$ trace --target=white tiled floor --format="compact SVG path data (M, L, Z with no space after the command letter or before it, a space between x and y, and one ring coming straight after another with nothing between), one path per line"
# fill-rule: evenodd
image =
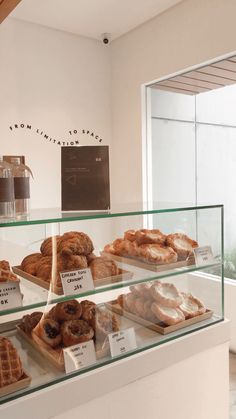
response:
M236 419L236 354L231 354L230 352L229 362L230 360L230 419Z

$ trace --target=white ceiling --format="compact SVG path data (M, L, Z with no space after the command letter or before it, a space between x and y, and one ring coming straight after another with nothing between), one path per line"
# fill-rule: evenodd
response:
M110 32L112 40L124 34L183 0L22 0L10 16L16 18L30 22L88 37L97 39L101 39L101 34Z

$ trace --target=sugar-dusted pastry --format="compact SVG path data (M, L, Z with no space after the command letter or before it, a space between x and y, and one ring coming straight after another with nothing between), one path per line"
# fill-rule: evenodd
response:
M52 256L53 252L52 249L53 243L56 247L55 252L56 254L58 251L58 245L61 239L61 236L59 235L57 235L53 237L50 237L44 240L41 245L40 250L43 256Z
M198 247L198 243L194 240L193 240L186 235L181 233L174 233L176 234L171 234L166 237L166 242L167 246L170 246L176 252L178 256L178 260L185 260L192 254L193 248L194 248Z
M39 337L46 343L53 348L58 346L61 342L62 339L60 331L60 326L58 322L52 319L43 316L39 323L37 325L34 329L34 333Z
M1 388L16 382L21 378L23 374L23 370L21 360L18 354L16 349L13 345L11 341L7 338L0 336L0 388Z
M156 282L152 285L151 290L151 294L154 300L160 304L162 306L175 308L179 306L183 302L183 298L181 294L178 290L173 284L169 283L166 283Z
M151 285L152 287L152 282L144 282L146 283L141 283L133 285L132 284L129 288L130 290L135 296L140 297L148 298L152 298L150 291Z
M173 263L177 261L177 253L170 247L160 245L156 244L143 244L138 247L139 251L138 254L139 258L143 260L145 262L161 265L162 264L166 264Z
M20 327L25 333L30 335L32 331L37 325L41 319L43 315L43 313L41 312L33 312L33 313L25 315L23 317L20 323L19 324Z
M42 254L40 253L35 253L27 256L22 260L21 265L21 269L26 272L32 275L36 275L36 268L39 261L42 257Z
M136 233L135 230L131 230L133 229L126 231L124 234L124 238L125 240L134 241L136 240L135 233Z
M165 243L166 237L160 230L156 229L148 230L150 229L140 229L135 232L135 239L138 245L145 244L157 244L164 245Z
M100 257L96 257L98 258L93 259L89 266L91 270L92 276L94 281L101 279L106 278L120 274L119 273L119 269L117 265L114 261L104 258Z
M6 260L1 260L0 263L0 269L6 270L9 271L11 270L9 262Z
M184 314L186 318L189 318L197 316L205 313L206 312L206 308L202 302L191 294L182 292L181 295L183 299L183 301L179 307L179 308Z
M174 325L180 322L185 320L185 317L182 311L177 307L177 308L162 306L157 303L157 302L153 302L155 303L152 303L151 308L156 317L163 322L168 325Z
M88 255L92 253L94 249L93 243L92 242L88 235L82 232L68 232L63 234L58 245L58 251L65 255L73 254L76 255Z
M66 301L58 303L55 307L53 314L54 318L60 323L67 320L75 320L80 318L82 314L82 307L80 303L76 300L68 300L70 301Z
M92 328L86 321L82 320L67 320L69 321L65 321L61 327L61 331L63 344L67 347L70 346L91 340L94 336L94 332Z

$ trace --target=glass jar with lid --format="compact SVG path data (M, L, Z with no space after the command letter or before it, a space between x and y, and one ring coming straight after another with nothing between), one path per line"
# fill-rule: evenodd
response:
M12 165L8 163L3 160L3 156L0 156L0 218L2 219L6 218L6 219L10 218L15 217L15 211L14 190L14 181L13 176Z
M20 157L15 157L10 159L13 166L14 187L15 203L15 210L16 216L23 216L29 214L30 208L30 171L28 167L21 163Z

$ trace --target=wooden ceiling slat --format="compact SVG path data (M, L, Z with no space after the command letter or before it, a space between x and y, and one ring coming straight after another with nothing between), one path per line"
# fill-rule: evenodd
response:
M219 62L211 65L214 66L212 67L228 70L232 72L235 72L236 74L236 62L228 61L229 60L224 60Z
M151 86L154 87L156 89L178 93L189 95L195 95L196 93L192 91L170 87L164 85L158 84Z
M168 87L171 87L184 90L189 91L196 93L205 92L210 90L202 87L199 87L183 83L181 83L171 80L167 80L163 82L161 82L162 87L164 85Z
M192 71L183 75L186 77L192 78L194 79L206 81L213 82L222 86L223 87L227 85L235 84L235 81L212 75L199 72L203 69L201 69L197 71Z
M0 25L6 17L12 12L15 7L19 4L21 0L4 0L0 1Z
M220 84L212 82L207 81L199 80L193 78L187 77L188 73L186 75L181 76L177 76L171 79L171 80L176 81L183 83L185 83L191 86L207 88L209 90L210 90L222 87L222 84Z
M211 66L205 66L207 67L203 67L196 71L199 73L199 72L205 74L214 75L219 77L228 79L233 81L236 82L236 73L227 70L221 69Z

